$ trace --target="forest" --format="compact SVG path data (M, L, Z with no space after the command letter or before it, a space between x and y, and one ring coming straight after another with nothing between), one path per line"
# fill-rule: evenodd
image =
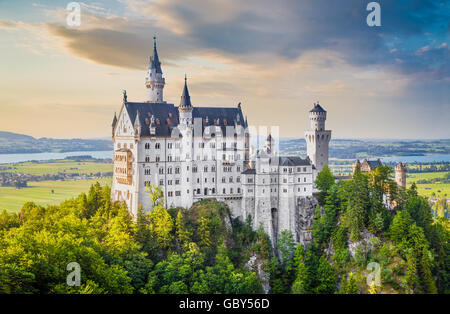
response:
M194 204L191 208L166 208L162 198L162 190L154 185L147 188L154 208L148 212L141 208L134 220L130 215L125 204L111 201L109 187L95 184L85 193L56 205L43 207L31 202L25 204L19 213L8 213L4 210L0 215L0 293L81 294L185 294L225 293L229 294L278 293L327 294L392 293L450 293L449 276L450 255L448 218L442 217L433 218L429 203L418 194L414 184L407 190L398 187L392 179L392 168L383 166L370 173L363 173L357 168L353 179L336 182L328 167L324 167L317 177L316 185L320 191L313 226L313 241L305 247L296 244L290 231L282 231L274 247L261 227L254 231L250 216L244 222L232 216L227 206L213 199L206 199ZM81 285L69 286L66 281L68 275L67 264L77 262L81 269ZM380 283L366 281L370 262L379 265Z

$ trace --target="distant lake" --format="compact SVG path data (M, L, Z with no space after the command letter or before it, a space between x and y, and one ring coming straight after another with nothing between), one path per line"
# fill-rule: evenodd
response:
M384 162L398 162L409 163L420 162L424 163L435 162L450 162L450 155L427 155L425 156L400 156L384 157L380 157L380 159Z
M111 159L113 155L113 151L79 151L77 152L50 153L16 154L0 154L0 164L20 162L35 160L54 160L63 159L69 156L84 156L89 155L94 158L98 158L103 159L109 158ZM403 156L381 157L379 158L384 162L402 162L406 163L423 162L450 162L450 155L429 155L425 156ZM371 159L377 159L375 158L368 158Z
M22 162L34 160L38 161L45 160L56 160L63 159L69 156L84 156L89 155L95 158L103 159L107 158L112 159L113 155L113 151L79 151L75 152L54 153L50 152L44 153L20 154L0 154L0 164Z

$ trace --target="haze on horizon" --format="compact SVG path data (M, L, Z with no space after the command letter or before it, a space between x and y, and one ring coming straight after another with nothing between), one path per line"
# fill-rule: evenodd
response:
M327 128L332 129L334 138L390 138L405 139L450 138L450 99L449 30L450 0L398 1L380 1L382 27L368 27L366 23L368 0L331 1L209 0L151 0L81 1L81 27L68 27L66 23L68 1L20 1L0 1L0 130L25 134L36 137L69 138L101 138L110 136L112 116L121 108L122 90L126 88L129 101L145 101L144 77L155 34L166 83L164 99L178 106L186 72L193 106L236 106L240 101L251 125L279 125L281 137L301 137L308 126L308 112L317 100L328 111Z

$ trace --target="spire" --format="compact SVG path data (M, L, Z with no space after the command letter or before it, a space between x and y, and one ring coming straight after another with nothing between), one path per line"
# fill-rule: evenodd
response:
M137 113L134 124L135 127L139 127L141 126L140 119L140 111L137 111Z
M123 103L126 103L127 101L127 95L126 90L123 90Z
M117 119L116 112L115 112L112 124L113 129L114 128L117 122Z
M192 106L188 89L187 84L187 78L185 74L185 83L183 91L181 98L180 107L185 108L191 108Z
M153 57L149 60L151 60L151 63L150 64L152 69L154 68L156 69L156 73L161 73L162 75L161 65L158 55L156 45L156 38L154 35L153 40L154 38L154 42Z

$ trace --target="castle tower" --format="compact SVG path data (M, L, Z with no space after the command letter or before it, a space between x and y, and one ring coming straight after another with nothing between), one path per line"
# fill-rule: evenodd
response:
M150 59L149 67L145 77L148 97L147 102L163 102L163 89L165 84L165 80L162 75L161 64L158 55L156 47L156 37L154 37L154 46L153 55Z
M267 153L273 155L275 155L275 142L271 134L270 133L266 139L265 146L265 148Z
M307 147L307 155L319 173L324 165L328 165L329 153L329 142L331 138L331 130L325 130L326 112L317 102L309 113L310 125L310 129L305 132L305 136Z
M183 90L179 107L180 120L180 124L183 125L191 125L192 123L192 114L193 108L191 102L189 93L187 85L187 78L185 75L185 82Z
M399 187L400 186L406 188L406 175L407 169L405 164L400 162L395 167L395 180Z

